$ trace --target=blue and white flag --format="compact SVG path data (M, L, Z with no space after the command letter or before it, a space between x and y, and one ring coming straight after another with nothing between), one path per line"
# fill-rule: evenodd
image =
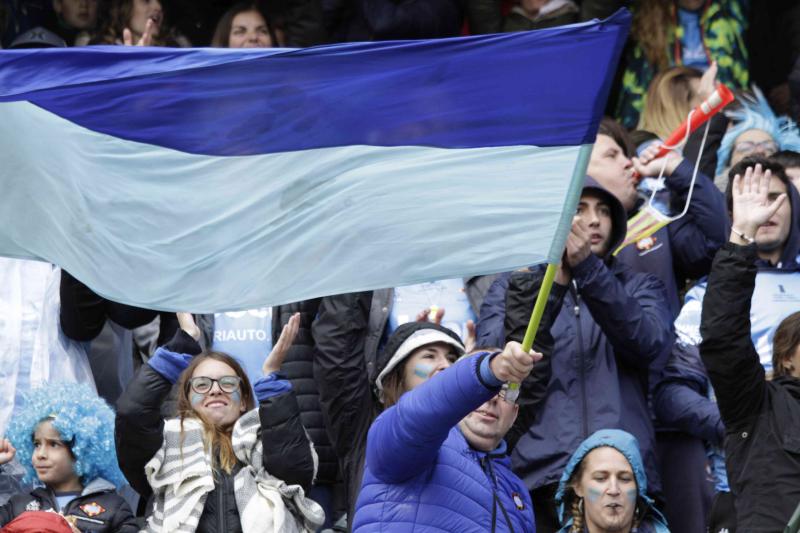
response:
M496 272L559 258L582 184L588 158L631 18L623 10L607 20L532 32L423 41L344 44L293 50L176 49L113 47L2 51L0 59L0 255L54 262L108 299L148 308L202 312L249 309L325 295Z

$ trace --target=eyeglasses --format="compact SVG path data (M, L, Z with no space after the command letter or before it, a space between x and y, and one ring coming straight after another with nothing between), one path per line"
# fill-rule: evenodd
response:
M776 142L771 140L756 143L751 141L745 141L738 143L734 146L734 152L741 154L750 154L755 152L758 150L768 155L771 155L777 152L779 148Z
M237 376L224 376L218 379L214 379L206 376L191 378L190 383L191 388L195 393L202 394L206 394L211 391L214 383L217 383L221 391L228 393L232 393L239 390L241 383L241 378Z

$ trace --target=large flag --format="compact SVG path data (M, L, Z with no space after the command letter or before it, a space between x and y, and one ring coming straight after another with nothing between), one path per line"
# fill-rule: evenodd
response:
M148 308L205 312L253 308L325 295L502 271L559 258L581 188L587 161L631 19L624 10L607 20L533 32L422 41L347 44L292 50L170 49L121 47L0 51L0 255L55 262L106 298Z

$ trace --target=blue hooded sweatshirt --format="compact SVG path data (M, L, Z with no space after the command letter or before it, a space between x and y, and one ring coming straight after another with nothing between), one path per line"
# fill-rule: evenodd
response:
M563 527L559 533L569 533L573 520L572 516L565 512L567 495L572 474L577 467L590 452L597 448L607 446L615 449L625 456L633 471L636 480L639 499L638 503L641 517L638 526L634 531L641 533L669 533L664 518L653 505L653 501L647 496L647 478L636 438L632 435L624 431L613 429L603 429L596 432L584 441L580 445L572 455L562 475L556 495L556 500L559 510L559 516Z

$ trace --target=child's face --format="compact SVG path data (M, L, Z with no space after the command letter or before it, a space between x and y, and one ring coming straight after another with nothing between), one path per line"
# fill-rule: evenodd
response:
M44 421L37 426L33 436L34 449L32 459L33 466L40 481L56 492L80 490L81 486L80 481L74 470L74 459L68 446L61 440L61 436L50 421Z

